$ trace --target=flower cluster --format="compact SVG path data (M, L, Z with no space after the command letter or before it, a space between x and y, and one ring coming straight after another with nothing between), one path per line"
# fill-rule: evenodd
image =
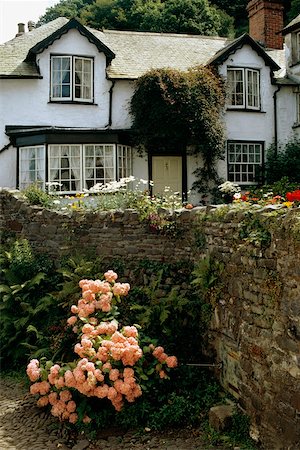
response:
M235 183L228 181L225 182L218 186L218 189L224 194L228 194L233 195L241 190L239 186Z
M234 203L239 203L243 202L250 205L255 204L263 206L273 205L279 208L284 207L297 207L297 204L300 200L300 190L296 190L292 192L288 192L285 196L281 195L276 195L271 191L265 192L261 191L263 190L252 193L248 191L242 193L238 193L234 195Z
M290 202L296 202L294 201L300 202L300 189L299 189L297 190L296 190L292 192L288 192L286 195L287 200Z
M108 398L116 411L120 411L125 401L132 402L143 394L139 379L143 373L143 365L145 358L139 342L139 334L136 326L124 326L119 329L119 324L114 317L117 311L116 302L128 294L130 287L128 283L116 282L118 275L110 269L104 275L104 280L81 280L79 284L82 291L82 295L77 305L72 305L71 310L73 314L68 320L68 325L73 327L73 331L78 334L80 341L74 346L74 351L80 358L70 363L54 364L50 361L43 363L35 359L31 360L27 367L27 374L32 384L30 390L31 394L40 396L37 403L40 407L50 405L52 414L62 420L67 420L71 423L75 423L79 420L78 405L74 399L81 396L101 399ZM168 370L177 366L177 360L175 356L168 356L162 347L156 347L152 343L146 349L152 358L154 367L153 374L157 374L158 379L168 378ZM86 413L81 419L84 423L88 423L92 420ZM146 365L149 367L149 360Z

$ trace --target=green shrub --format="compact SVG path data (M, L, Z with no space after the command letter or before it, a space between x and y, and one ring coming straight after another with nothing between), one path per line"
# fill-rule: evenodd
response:
M281 177L287 177L289 182L300 184L300 141L294 140L281 147L277 149L273 146L269 149L267 153L267 157L265 169L266 173L266 180L268 184L272 184L277 182L283 178Z
M28 200L30 204L39 206L44 207L46 208L51 206L52 204L53 198L47 193L40 188L39 185L35 184L31 184L25 189L24 189L23 193Z
M13 369L25 364L28 358L37 355L49 355L51 351L51 340L53 333L51 326L58 326L61 312L52 294L55 289L58 281L57 274L51 261L45 256L35 257L28 241L24 240L17 240L8 251L2 249L0 255L1 268L0 275L0 291L1 295L0 306L0 347L1 361L5 361L6 368Z

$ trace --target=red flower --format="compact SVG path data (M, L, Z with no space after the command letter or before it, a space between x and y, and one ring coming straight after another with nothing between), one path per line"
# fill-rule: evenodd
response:
M300 201L300 189L298 190L296 190L292 192L288 192L286 195L286 199L291 202L298 201Z

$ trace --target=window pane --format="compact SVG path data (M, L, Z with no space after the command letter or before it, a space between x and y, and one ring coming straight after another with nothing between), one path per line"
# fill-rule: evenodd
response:
M43 189L45 186L45 150L44 146L37 146L35 147L24 147L19 149L19 187L23 189L34 183L39 184Z
M235 106L243 106L244 104L244 88L243 73L243 69L228 69L227 76L227 81L228 85L229 95L228 101L230 105Z
M76 99L92 100L92 60L84 58L75 58L74 86L74 95Z
M49 145L49 181L61 183L60 191L69 192L76 192L81 191L81 149L80 145Z
M70 92L71 92L70 88L71 84L70 85L71 73L71 57L63 57L53 56L51 60L52 65L51 66L51 98L70 98Z
M260 104L259 95L259 71L255 70L248 69L246 70L247 74L247 105L248 107L259 108Z
M254 183L256 178L255 175L259 173L262 162L262 144L244 143L229 143L228 146L228 176L230 181L234 181L238 183ZM235 154L235 160L233 157Z
M85 172L85 176L84 185L86 189L91 189L94 185L99 183L104 184L115 180L114 150L115 146L111 144L109 145L101 145L90 145L84 146Z

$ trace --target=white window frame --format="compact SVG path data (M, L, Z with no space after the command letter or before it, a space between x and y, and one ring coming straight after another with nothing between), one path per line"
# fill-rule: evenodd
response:
M256 110L254 111L260 110L261 105L260 92L260 71L257 69L246 68L236 67L227 67L227 79L229 92L228 94L227 107L230 109L239 109ZM241 80L242 86L242 93L239 93L234 89L237 83L236 78L236 73L239 72L242 74ZM235 95L242 95L242 103L237 105L237 102L232 102L232 96ZM233 73L233 81L231 84L229 77L229 73ZM258 76L256 81L250 84L251 78L254 79L254 75ZM249 101L249 95L252 100L253 101ZM253 86L252 91L250 88L252 84ZM254 100L257 99L257 102Z
M93 58L89 57L70 55L51 55L50 72L50 101L64 102L64 101L68 102L72 101L75 102L79 102L94 103L94 79L93 75L94 69L94 62ZM53 90L54 88L54 72L53 68L55 59L69 59L70 75L70 96L66 97L60 96L54 96ZM76 87L77 85L75 81L76 71L76 61L80 59L83 63L86 62L90 62L90 77L89 82L90 96L88 97L80 96L82 97L76 97ZM81 91L84 86L83 83L78 86L81 86Z
M19 188L24 189L32 184L37 184L42 188L40 189L45 189L45 176L46 172L45 167L45 145L37 145L35 146L25 146L19 148ZM30 151L34 151L35 157L27 160L22 156ZM26 160L30 165L30 161L34 163L34 167L31 171L29 165L27 171L24 167ZM37 156L39 151L40 153L41 157Z
M69 183L69 188L71 183L77 184L76 189L68 189L64 190L60 188L57 192L68 194L76 192L82 192L82 145L78 144L52 144L48 146L48 181L51 183L59 183L62 187L65 183ZM71 167L62 168L61 160L69 158L63 154L64 151L68 152L74 150L79 150L79 157L75 156L69 155L69 157L79 159L79 167L76 168L74 163L72 166L72 161L68 160ZM63 177L63 172L68 172L73 174L74 178L73 180L71 177L67 178ZM54 177L52 176L52 172L56 171L56 176ZM77 177L75 172L77 169Z
M119 145L121 144L117 145L117 161L118 161L117 165L118 173L117 175L119 179L124 178L128 178L132 173L132 147L125 145Z
M253 185L257 184L257 180L255 180L256 168L260 167L261 169L263 162L263 143L256 141L251 142L235 141L227 141L227 160L228 180L241 185Z
M83 173L84 175L83 180L83 184L85 189L91 188L92 186L88 187L87 180L94 179L94 184L99 184L97 183L105 184L116 180L116 144L100 143L102 144L83 144ZM97 147L102 147L103 153L103 168L102 166L103 173L103 177L97 177L96 171L100 168L96 164L93 166L87 166L87 158L93 158L95 162L97 157L96 153ZM112 150L113 166L111 167L107 167L106 162L106 153L109 149L108 148L109 146ZM94 155L87 155L86 153L89 147L94 147ZM93 177L87 177L86 174L87 169L92 169L94 173L93 172ZM109 169L113 170L112 171L112 177L107 176Z

